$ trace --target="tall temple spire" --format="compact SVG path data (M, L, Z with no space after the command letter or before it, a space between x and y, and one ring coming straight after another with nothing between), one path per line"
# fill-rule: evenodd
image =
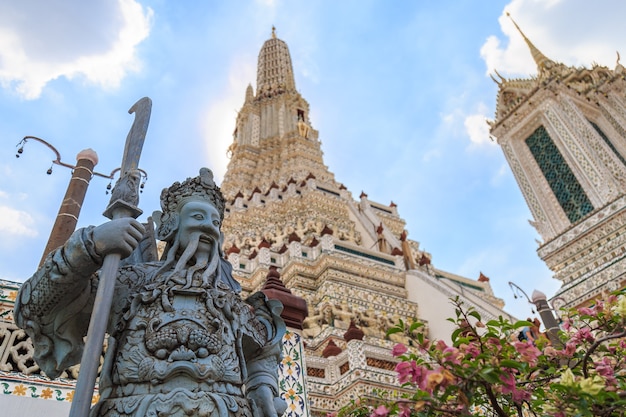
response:
M266 41L262 47L258 56L257 79L257 97L262 97L273 96L282 92L295 90L295 84L292 63L288 47L286 43L276 37L275 27L272 27L272 33L271 38Z
M553 61L544 55L526 36L508 12L506 14L510 19L523 38L530 50L532 56L538 68L538 73L541 75L549 71L558 65Z
M222 185L222 191L226 197L232 199L239 193L249 195L257 188L265 192L274 184L283 188L291 178L299 183L308 180L309 175L313 175L318 182L334 183L334 178L323 162L323 157L317 131L312 127L309 115L309 105L296 89L290 54L286 43L276 37L275 28L272 27L271 37L265 41L259 52L257 74L257 89L254 95L251 85L246 89L245 102L238 113L233 143L229 148L231 158Z

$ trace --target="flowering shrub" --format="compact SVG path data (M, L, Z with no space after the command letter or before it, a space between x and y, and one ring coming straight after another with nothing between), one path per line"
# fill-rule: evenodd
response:
M456 318L450 320L459 326L451 335L452 345L440 341L431 341L419 333L415 338L415 348L397 344L391 353L400 360L396 367L399 384L410 392L401 399L390 400L381 392L379 404L369 404L358 400L330 415L339 417L436 416L596 416L625 416L626 405L626 295L611 295L604 301L599 301L592 307L569 312L563 319L562 328L554 345L544 336L533 342L518 340L517 336L523 327L533 325L525 321L511 323L501 318L483 323L481 317L474 309L465 307L458 299L453 301L456 307ZM387 333L413 331L422 324L400 322Z

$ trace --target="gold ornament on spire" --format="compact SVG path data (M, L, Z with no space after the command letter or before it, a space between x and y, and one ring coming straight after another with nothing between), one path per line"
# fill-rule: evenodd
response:
M509 12L506 12L507 18L508 16L518 31L522 36L524 40L529 48L532 56L534 60L537 65L539 73L543 73L544 71L548 71L556 66L556 64L542 53L535 46L526 36L511 16Z
M272 39L276 39L276 31L275 33L276 29L275 26L272 26L272 33L271 35Z

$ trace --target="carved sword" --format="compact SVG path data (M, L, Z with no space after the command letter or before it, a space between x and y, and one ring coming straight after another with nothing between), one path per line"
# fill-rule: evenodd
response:
M81 362L78 380L70 411L70 417L87 417L89 412L101 357L105 335L110 313L117 274L121 258L119 254L112 253L105 256L100 273L100 278ZM142 212L137 206L139 199L139 176L138 165L150 118L152 102L147 96L138 101L130 108L129 113L135 113L135 119L127 137L122 161L120 178L112 191L112 196L109 205L103 214L110 219L129 217L137 218Z

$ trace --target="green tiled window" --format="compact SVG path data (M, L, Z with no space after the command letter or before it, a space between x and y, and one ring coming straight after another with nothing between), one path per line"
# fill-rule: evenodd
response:
M550 186L558 201L571 223L575 223L593 210L594 208L583 189L544 127L540 126L526 139L526 143Z
M626 161L624 158L618 151L613 144L605 134L600 128L600 127L593 122L589 120L588 119L589 122L600 136L601 136L604 141L611 149L624 165L626 165Z

